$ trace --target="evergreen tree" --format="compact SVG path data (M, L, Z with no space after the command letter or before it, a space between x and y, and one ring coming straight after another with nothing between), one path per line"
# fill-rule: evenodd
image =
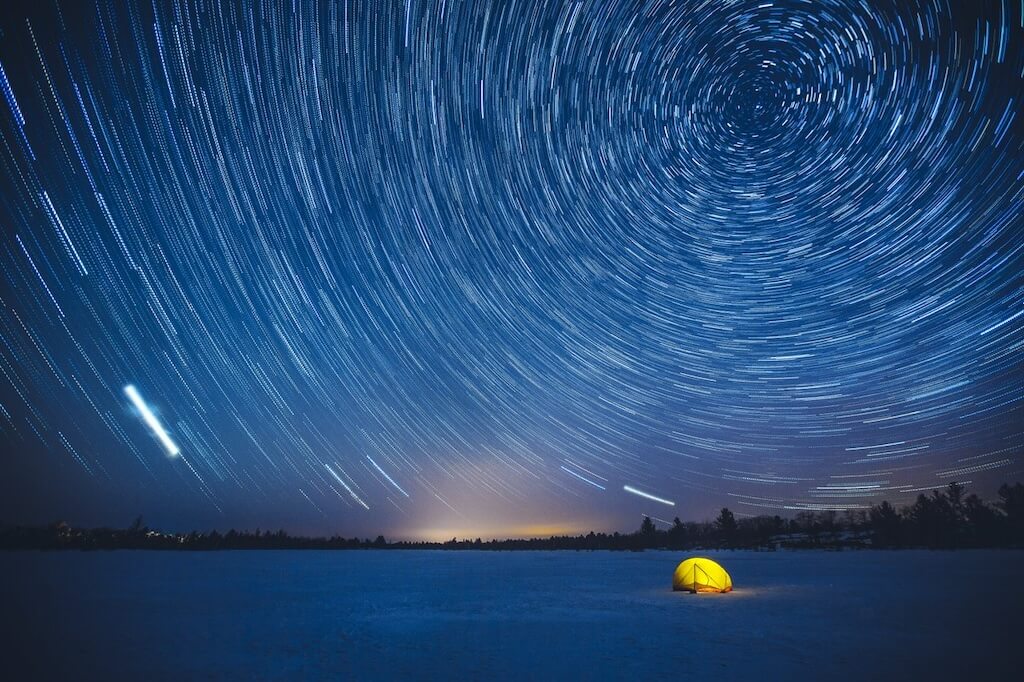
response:
M734 538L737 528L737 523L734 514L727 508L722 508L715 522L715 527L723 539L728 542Z
M873 506L869 513L870 524L873 534L873 544L880 547L894 546L899 542L901 531L901 518L898 512L888 501L884 501L879 505Z

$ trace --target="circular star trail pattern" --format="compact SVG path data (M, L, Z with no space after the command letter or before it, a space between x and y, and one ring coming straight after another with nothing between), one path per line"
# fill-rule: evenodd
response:
M441 525L478 528L543 518L631 528L638 513L665 508L622 487L677 503L668 513L697 518L724 504L750 514L792 509L854 509L960 480L984 491L1021 475L1024 318L1024 18L1019 0L973 3L828 0L538 3L508 2L276 2L68 3L4 11L0 41L2 162L0 421L7 516L153 513L167 525L289 522L293 527L414 532ZM181 451L173 457L125 395L132 384Z

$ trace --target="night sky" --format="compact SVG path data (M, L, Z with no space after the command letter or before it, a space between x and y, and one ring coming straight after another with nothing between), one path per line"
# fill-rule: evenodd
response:
M959 481L988 498L1002 482L1024 479L1024 7L1021 0L440 1L59 3L48 0L0 9L0 521L124 526L141 513L149 525L170 530L284 527L294 532L442 538L634 529L646 513L660 520L707 518L723 505L741 514L857 509Z

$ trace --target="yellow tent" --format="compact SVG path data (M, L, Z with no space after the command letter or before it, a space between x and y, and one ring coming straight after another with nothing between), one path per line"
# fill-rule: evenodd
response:
M680 563L675 570L673 578L673 590L678 591L723 593L732 591L732 583L731 578L724 568L710 558L689 558Z

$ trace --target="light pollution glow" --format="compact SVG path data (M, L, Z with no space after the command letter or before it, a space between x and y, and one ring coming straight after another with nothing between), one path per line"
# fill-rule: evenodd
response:
M394 539L403 540L435 542L444 542L455 538L459 540L474 540L478 538L484 541L494 540L544 538L555 536L574 536L587 533L594 529L592 525L571 522L563 523L556 523L498 526L480 525L476 526L412 529L397 532Z

